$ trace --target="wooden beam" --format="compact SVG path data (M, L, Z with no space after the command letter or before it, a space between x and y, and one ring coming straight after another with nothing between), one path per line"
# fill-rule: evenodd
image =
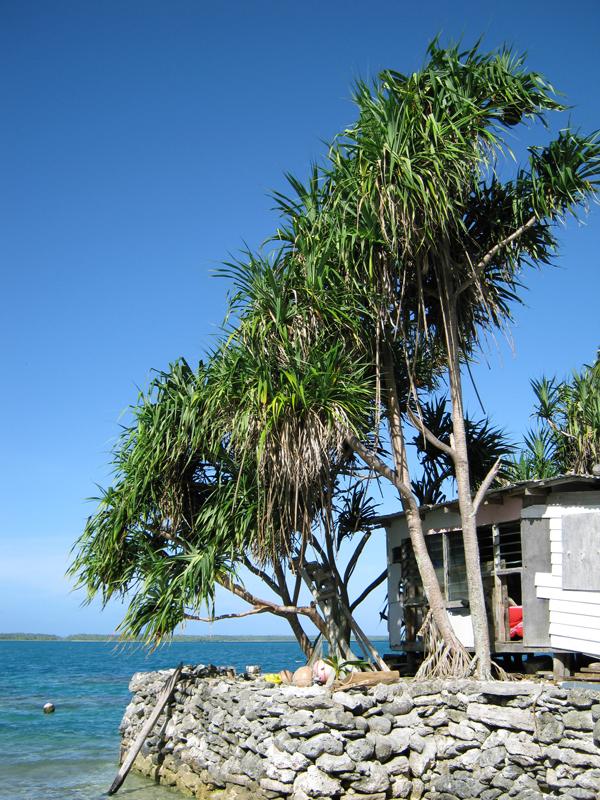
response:
M171 695L180 676L183 666L183 662L181 662L166 684L163 691L157 700L156 705L131 748L113 783L108 791L109 796L113 795L119 790L144 743L154 727L158 718L169 700Z

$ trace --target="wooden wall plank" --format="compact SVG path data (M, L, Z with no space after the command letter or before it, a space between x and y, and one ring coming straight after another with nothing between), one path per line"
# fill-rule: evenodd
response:
M547 646L549 642L549 605L547 599L539 597L536 591L536 578L539 571L551 571L550 528L549 519L522 519L521 524L521 535L523 566L522 577L523 635L523 644L527 646Z
M563 558L563 586L564 590L581 591L600 591L600 570L598 566L600 562L600 514L595 511L587 513L572 513L564 515L562 533L564 553Z
M550 611L550 625L552 630L552 624L559 624L595 630L600 630L600 621L598 616L589 616L577 613L570 613L551 610Z
M574 592L572 591L566 592L560 588L542 586L538 586L537 591L538 597L549 599L561 599L576 602L596 604L600 605L600 593L594 592Z
M578 614L588 616L600 617L600 604L598 605L590 603L576 602L560 598L561 599L550 599L549 603L550 611L562 612L572 614Z
M570 637L565 637L554 635L551 638L551 647L573 652L582 652L600 656L600 644L587 642Z
M562 580L556 578L549 572L535 572L535 583L536 587L544 587L551 588L562 589Z
M583 627L579 625L556 623L550 621L550 636L555 635L569 637L579 639L585 642L594 643L600 643L600 631L597 627L593 628Z

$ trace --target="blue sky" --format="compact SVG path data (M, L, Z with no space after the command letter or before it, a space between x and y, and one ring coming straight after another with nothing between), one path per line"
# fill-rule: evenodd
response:
M0 496L0 632L111 632L124 614L121 606L80 608L81 597L63 577L71 548L93 506L84 500L109 481L106 464L121 412L135 399L151 368L163 369L180 355L196 363L225 314L227 283L208 276L209 270L245 243L258 248L277 223L266 190L284 190L283 169L304 177L311 158L324 150L320 140L331 138L353 120L349 86L354 76L374 74L382 67L406 72L421 65L428 42L438 32L472 44L483 34L488 50L509 41L575 105L571 120L589 130L599 128L600 7L597 2L444 2L326 0L302 2L145 2L3 0L0 4L0 204L1 331L2 357ZM526 308L516 309L515 359L507 343L491 344L489 360L474 373L487 412L518 439L528 425L533 401L528 379L543 374L563 374L593 358L600 341L598 310L600 219L596 210L584 228L572 222L564 229L559 267L527 276ZM214 625L214 633L264 633L266 617ZM384 534L378 533L362 575L377 575L384 562ZM385 633L375 622L384 588L358 617L369 633ZM268 620L269 629L288 633L284 623ZM188 633L207 633L208 625L189 625ZM545 142L544 130L534 129L531 141ZM224 594L219 611L235 608Z

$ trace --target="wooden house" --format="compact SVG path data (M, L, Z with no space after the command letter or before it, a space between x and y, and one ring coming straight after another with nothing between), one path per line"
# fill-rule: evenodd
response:
M494 653L552 653L560 663L565 664L564 654L577 653L600 656L600 477L568 475L544 480L520 483L489 492L477 515L478 541L492 646ZM380 519L387 533L389 611L388 624L391 650L411 653L421 648L417 635L428 608L414 556L404 513L400 513ZM469 607L461 524L457 500L420 509L427 544L455 631L466 647L473 647L473 632Z

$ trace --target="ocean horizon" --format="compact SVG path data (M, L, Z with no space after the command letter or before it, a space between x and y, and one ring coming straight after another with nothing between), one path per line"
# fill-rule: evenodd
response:
M65 636L60 636L52 634L19 633L0 633L0 641L59 641L66 642L71 641L84 642L113 642L117 643L126 642L145 643L144 638L121 638L118 633L108 634L72 634ZM172 642L192 643L200 642L298 642L294 636L286 635L207 635L190 635L181 634L172 636L165 644ZM388 642L389 636L366 636L371 641ZM353 635L351 641L357 641Z

